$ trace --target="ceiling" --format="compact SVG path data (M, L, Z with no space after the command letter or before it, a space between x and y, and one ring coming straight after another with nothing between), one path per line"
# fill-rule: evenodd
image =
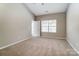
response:
M55 13L67 12L66 11L69 4L67 3L25 3L25 7L26 5L29 9L35 16L48 14Z

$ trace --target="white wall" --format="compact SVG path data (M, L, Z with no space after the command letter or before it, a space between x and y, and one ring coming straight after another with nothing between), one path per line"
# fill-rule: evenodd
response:
M67 25L67 39L68 41L75 50L79 53L79 4L75 3L77 4L74 3L72 5L71 3L67 12L67 23L66 21Z
M2 47L6 45L8 45L15 42L19 41L31 36L31 23L34 18L32 14L27 10L28 9L24 7L23 4L18 4L20 3L14 4L15 3L11 4L12 3L8 4L0 4L0 16L1 14L0 18L0 22L1 20L0 25L1 23L0 28L0 32L2 32L0 35L2 35L0 41L0 47Z

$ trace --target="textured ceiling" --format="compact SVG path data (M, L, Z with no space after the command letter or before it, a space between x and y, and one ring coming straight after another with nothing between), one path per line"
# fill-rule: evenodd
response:
M69 4L67 3L25 3L25 7L26 5L29 9L35 16L48 14L55 13L66 12L67 9Z

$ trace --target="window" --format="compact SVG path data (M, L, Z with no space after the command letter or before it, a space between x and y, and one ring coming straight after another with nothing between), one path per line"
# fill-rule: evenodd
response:
M42 21L41 22L41 32L56 32L56 20L44 20Z

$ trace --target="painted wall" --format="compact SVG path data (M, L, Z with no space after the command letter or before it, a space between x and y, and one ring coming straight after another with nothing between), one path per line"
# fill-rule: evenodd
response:
M29 12L27 8L25 8L23 4L15 3L17 4L12 3L14 4L9 3L11 4L0 4L0 16L1 14L0 18L0 22L1 20L0 25L1 23L0 28L0 33L1 31L0 37L1 35L0 43L0 47L2 47L6 45L8 45L15 42L22 40L26 38L27 39L29 37L31 37L31 24L33 23L31 23L34 18L32 14Z
M79 4L75 3L74 3L70 4L70 5L67 12L67 23L66 21L67 25L67 40L75 50L79 53Z
M57 22L57 30L56 31L58 32L54 33L49 33L41 32L41 36L45 37L54 38L65 38L66 36L66 21L65 16L66 18L65 13L58 13L56 14L52 14L39 16L36 17L36 21L47 20L56 20Z

